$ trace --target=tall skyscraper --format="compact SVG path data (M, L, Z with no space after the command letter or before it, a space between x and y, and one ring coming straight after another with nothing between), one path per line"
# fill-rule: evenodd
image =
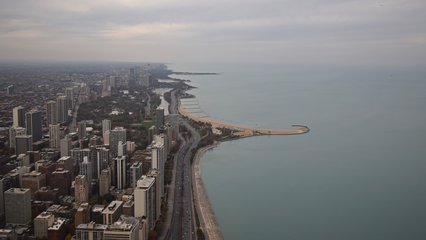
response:
M102 196L109 193L109 190L111 186L111 172L109 168L102 170L99 179L99 195Z
M107 119L103 119L105 120L102 120L102 134L104 134L107 130L111 130L111 120Z
M137 182L140 178L142 175L142 162L134 162L130 168L130 187L135 188L137 184Z
M116 127L112 130L110 130L110 134L109 138L110 142L110 152L113 157L117 156L118 152L118 144L121 140L121 142L126 142L126 129L122 127Z
M98 178L99 178L100 175L102 170L108 167L109 163L109 149L103 147L101 148L96 148L96 170L95 177Z
M32 137L33 143L42 139L42 118L41 113L42 112L33 110L34 111L27 112L25 115L26 125L27 135L32 135Z
M25 109L21 106L20 106L13 108L13 112L12 110L13 116L13 126L16 127L21 127L25 128Z
M57 107L57 121L60 123L66 122L68 119L68 107L67 100L66 96L62 95L57 97L56 105Z
M158 141L161 139L156 138L153 142L151 149L152 153L151 151L152 164L151 169L155 169L159 171L160 179L160 191L162 197L164 194L164 176L166 156L164 145L161 141Z
M124 156L120 156L122 157L118 157L114 158L114 167L115 173L114 175L116 179L115 180L116 188L122 190L120 189L125 189L126 185L126 157Z
M30 223L32 219L31 216L31 194L30 189L20 188L12 188L4 192L5 211L6 215L6 223L11 224L23 224L25 225Z
M84 202L87 202L89 197L89 189L88 182L85 175L77 175L75 179L75 185L74 183L75 189L75 202L78 204L80 204Z
M51 148L60 149L60 125L58 124L50 124L49 127L49 144Z
M86 179L88 183L89 188L91 183L93 172L92 162L89 161L87 156L85 157L84 157L83 161L80 165L80 171L79 175L83 175L86 176Z
M51 124L57 124L58 122L57 104L55 101L48 101L46 104L46 125L48 126Z

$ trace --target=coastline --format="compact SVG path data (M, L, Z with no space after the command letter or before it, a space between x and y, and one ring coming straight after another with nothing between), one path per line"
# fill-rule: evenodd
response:
M198 214L198 218L200 223L200 227L205 235L206 239L213 240L223 240L224 238L220 229L219 225L217 221L210 201L205 187L202 179L201 172L201 165L200 163L202 158L206 152L218 146L221 142L214 142L213 144L198 149L194 157L193 170L192 172L194 181L193 184L193 196L196 210Z

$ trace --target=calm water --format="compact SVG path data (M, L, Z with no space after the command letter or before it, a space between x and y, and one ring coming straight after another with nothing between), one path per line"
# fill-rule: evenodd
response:
M184 76L199 88L191 92L197 96L200 107L211 116L248 125L273 128L286 128L293 124L307 124L311 129L310 134L297 136L264 136L238 140L224 143L206 155L202 161L202 175L211 201L221 228L226 239L375 239L426 239L426 72L419 70L348 68L246 65L214 65L174 64L169 67L179 71L214 71L223 73L217 76Z

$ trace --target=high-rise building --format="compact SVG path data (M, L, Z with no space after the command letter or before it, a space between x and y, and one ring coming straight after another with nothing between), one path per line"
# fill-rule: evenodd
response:
M114 158L114 165L115 175L114 173L115 181L115 185L117 189L125 189L126 185L126 157L124 156L120 156L122 157L118 157Z
M121 140L121 142L126 142L126 129L122 127L116 127L112 130L110 130L110 134L109 138L110 142L110 152L112 157L113 157L117 156L118 152L118 144Z
M56 101L57 111L57 121L60 123L66 122L68 119L68 104L66 96L62 95L60 96L58 96Z
M83 139L86 138L86 122L84 121L82 121L78 123L78 135L79 139Z
M46 125L48 126L51 124L57 124L58 122L57 104L56 101L48 101L46 104Z
M107 146L111 145L110 144L110 130L108 130L104 132L103 135L103 144Z
M82 175L78 175L75 179L75 185L74 183L75 189L75 202L78 204L85 202L87 202L89 198L89 187L88 182L86 176Z
M59 168L52 172L50 178L49 185L53 188L57 188L58 190L58 194L61 195L68 195L70 194L70 190L72 177L70 171L63 169Z
M74 102L74 96L74 92L72 87L67 87L65 90L65 95L68 103L67 103L70 109L71 107L72 109Z
M109 163L109 149L105 148L106 147L102 147L100 148L96 148L96 163L95 178L99 178L100 175L102 170L108 167Z
M120 157L127 155L127 144L128 143L124 142L119 141L118 146L118 151L117 156Z
M6 87L6 93L7 95L11 95L15 94L15 89L14 85L10 85Z
M88 223L90 222L90 206L86 201L85 203L81 203L77 210L75 214L74 221L75 226L77 226L81 224Z
M72 146L71 139L70 139L67 134L63 139L60 140L60 149L61 157L68 156L70 156L70 151Z
M47 212L43 212L37 216L34 220L34 233L36 238L39 239L47 239L48 237L48 228L52 226L54 222L54 215L51 213Z
M107 119L103 119L105 120L102 120L102 134L104 134L107 130L111 130L111 120Z
M56 218L52 226L48 228L48 235L47 239L52 240L60 240L65 239L66 235L66 224L68 220L65 218L64 218L58 217L60 218Z
M25 135L26 133L26 129L21 127L15 127L13 126L9 128L9 147L15 149L16 145L16 136Z
M151 176L144 175L137 181L137 185L134 191L135 212L134 217L146 217L148 224L148 229L153 229L156 220L155 218L155 197L156 199L155 178Z
M142 175L142 162L136 162L132 164L130 168L130 187L135 188L137 184L137 182L140 178Z
M16 127L21 127L25 128L25 110L22 106L18 106L18 107L13 108L12 112L13 114L13 126Z
M158 131L164 124L164 109L160 107L159 106L156 110L155 121L155 126L157 130Z
M164 176L165 168L166 154L165 150L164 145L159 139L154 139L153 143L151 147L151 156L152 162L151 169L155 169L159 171L160 179L160 191L162 197L164 194Z
M56 161L56 169L60 169L61 168L65 170L68 170L70 173L71 178L74 178L74 167L75 169L74 163L71 157L69 156L64 156L60 158Z
M32 219L31 216L31 196L30 189L22 188L11 188L4 192L5 211L6 215L6 223L11 224L21 224L25 225L30 223Z
M161 188L160 183L161 185L160 180L161 176L157 170L153 169L151 169L147 174L147 176L155 178L155 198L154 203L155 201L154 210L154 219L159 219L159 218L161 214L161 194L160 190Z
M140 223L139 219L132 217L122 215L118 220L110 225L105 229L103 239L106 240L115 240L119 239L124 240L140 240L139 236L143 234L140 233Z
M122 213L122 209L123 203L122 201L113 201L103 210L102 214L103 218L103 223L108 225L113 223L113 222L117 221Z
M32 139L34 143L42 139L42 116L40 111L38 111L32 110L34 111L27 112L25 115L26 125L27 135L32 135Z
M58 124L50 124L49 127L49 144L51 148L60 149L60 125Z
M32 151L32 146L33 140L31 135L20 135L15 137L15 154L19 155L20 154L25 153L28 151Z
M99 195L102 196L109 193L109 190L111 186L111 172L109 168L102 170L99 179Z

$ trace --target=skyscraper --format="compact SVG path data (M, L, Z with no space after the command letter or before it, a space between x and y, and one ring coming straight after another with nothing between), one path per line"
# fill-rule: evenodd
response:
M86 138L86 122L84 121L82 121L78 123L78 135L79 139L83 139Z
M67 134L63 139L60 140L60 149L61 157L68 156L70 156L70 151L72 146L71 141Z
M109 168L102 170L99 179L99 195L102 196L109 193L109 190L111 186L111 172Z
M137 185L134 191L135 208L134 209L135 213L134 214L135 217L143 217L145 216L148 222L148 229L152 229L154 227L156 218L154 220L155 212L155 198L156 194L155 189L155 178L149 176L143 175L140 180L137 181Z
M32 136L30 135L20 135L15 137L15 154L19 155L20 154L25 153L28 151L32 151L32 142L33 144Z
M12 110L13 116L13 126L16 127L21 127L25 128L25 109L21 106L20 106L13 108L13 112Z
M159 107L156 110L155 122L155 126L157 130L158 132L161 126L162 127L164 124L164 109Z
M121 140L121 142L126 142L126 129L122 127L116 127L112 130L110 130L110 134L109 138L110 142L110 152L113 157L117 156L118 152L118 144Z
M4 192L5 209L6 217L6 223L11 224L29 224L31 221L31 196L30 189L20 188L12 188Z
M86 176L86 179L88 183L88 186L90 186L92 178L93 172L92 162L89 161L87 156L85 156L82 163L80 165L80 170L79 175L83 175Z
M68 119L68 107L67 100L66 96L62 95L57 97L56 105L57 107L57 121L60 123L66 122Z
M60 149L60 128L59 124L50 124L49 127L49 144L51 148Z
M9 130L9 147L15 149L16 145L16 136L25 135L26 133L26 129L21 127L17 127L12 126Z
M115 180L116 188L122 190L120 189L124 189L126 186L126 157L124 156L120 156L122 157L118 157L114 158L114 167L115 173L114 175L116 179Z
M134 162L130 168L130 187L135 188L137 184L137 182L140 178L142 175L142 162Z
M46 104L46 125L48 126L51 124L57 124L58 122L57 104L55 101L48 101Z
M33 143L42 139L42 118L41 113L42 112L33 110L34 111L27 112L25 115L26 125L27 135L32 135L32 137Z

